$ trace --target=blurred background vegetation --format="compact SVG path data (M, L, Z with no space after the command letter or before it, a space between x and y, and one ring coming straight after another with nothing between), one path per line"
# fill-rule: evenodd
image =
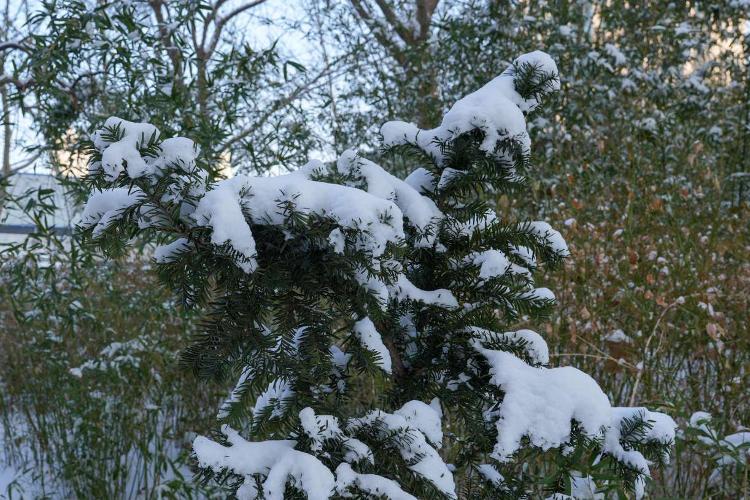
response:
M149 243L102 271L101 256L79 243L73 230L85 160L78 155L78 143L109 116L154 123L164 136L185 135L201 145L204 164L217 177L241 171L263 174L292 170L314 156L328 161L350 146L378 159L378 126L390 119L406 119L431 128L454 101L494 77L518 54L538 49L549 51L561 70L562 90L531 124L535 165L529 178L530 197L495 199L498 214L507 219L545 219L562 232L573 252L563 271L542 278L560 302L544 333L554 364L572 364L593 375L616 405L643 405L669 413L682 425L671 467L655 476L648 489L657 498L737 498L750 495L748 446L736 438L750 426L750 206L750 4L743 0L670 2L437 0L193 1L5 1L1 13L0 46L3 152L0 177L0 417L0 497L207 497L215 493L192 483L188 446L194 433L212 430L216 407L229 388L200 384L177 364L179 352L195 328L196 314L182 309L149 273ZM30 170L54 177L54 185L22 184ZM401 176L418 165L387 164Z

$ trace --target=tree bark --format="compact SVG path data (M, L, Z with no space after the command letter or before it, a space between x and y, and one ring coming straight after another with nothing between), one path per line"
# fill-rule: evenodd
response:
M442 110L439 100L437 74L432 55L432 47L430 40L432 21L440 0L413 0L416 13L416 30L410 29L408 23L399 18L392 5L386 0L374 0L383 16L383 20L375 19L375 15L362 0L351 0L355 13L370 28L375 39L400 66L406 76L407 81L418 95L412 96L416 101L412 117L420 128L430 128L436 126ZM386 27L396 33L406 47L401 47L389 37Z

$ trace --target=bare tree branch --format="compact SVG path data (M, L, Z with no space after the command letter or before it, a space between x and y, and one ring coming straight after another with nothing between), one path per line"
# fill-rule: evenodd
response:
M38 151L30 157L13 164L9 167L11 172L17 172L22 170L28 167L34 163L42 156L42 152Z
M396 43L393 42L387 34L383 32L383 26L377 22L367 10L360 0L351 0L352 5L360 18L365 24L369 26L373 34L378 41L400 65L405 68L408 63L406 56Z
M0 176L0 180L7 179L23 170L28 167L40 158L43 153L39 152L35 154L35 155L16 164L11 165L7 170L4 170Z
M417 10L417 21L419 25L419 33L418 40L423 42L429 38L431 23L432 25L432 18L440 0L416 0Z
M182 55L180 51L172 42L170 33L167 27L167 23L162 10L164 4L163 0L149 0L149 5L154 13L157 22L159 37L165 50L173 65L173 73L175 81L180 88L183 84L183 72Z
M388 4L386 0L374 0L383 14L386 20L405 43L412 45L414 42L414 37L412 32L400 21L390 5Z
M202 116L206 117L208 106L208 92L207 88L208 82L207 70L208 62L214 54L220 40L224 28L231 19L242 13L267 1L268 0L256 0L242 4L225 15L220 15L218 11L225 1L219 0L214 5L211 12L204 21L201 39L201 43L197 44L196 38L193 39L195 54L196 52L196 83L198 91L198 102L200 111ZM213 22L214 28L208 48L205 46L209 28Z
M2 75L0 78L0 85L4 85L10 83L14 85L20 92L27 90L34 83L33 79L25 80L25 81L13 76L9 75Z
M217 17L219 9L229 0L218 0L213 6L210 13L208 15L205 20L204 31L204 35L202 40L202 44L206 43L205 42L205 36L208 25L210 25L213 20Z
M206 57L210 58L213 54L219 41L221 33L226 25L230 20L243 12L266 2L268 0L255 0L239 6L225 15L218 15L216 18L215 27L209 48L205 52ZM201 48L205 50L205 46Z
M18 42L0 42L0 52L10 50L14 50L14 49L23 51L29 53L32 49L29 47L22 44Z
M238 133L226 140L218 149L219 154L226 151L232 146L246 138L253 132L262 126L277 112L312 90L326 83L319 81L331 76L330 70L336 67L337 63L346 56L343 56L333 61L310 80L297 87L283 98L278 100L272 105L256 120L250 125Z

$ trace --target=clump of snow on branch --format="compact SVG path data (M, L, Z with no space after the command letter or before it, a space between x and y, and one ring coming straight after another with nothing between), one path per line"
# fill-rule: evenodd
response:
M675 436L676 424L670 416L657 412L651 412L644 408L620 408L616 407L611 409L611 422L606 428L604 435L604 444L603 451L629 467L640 472L635 484L635 496L639 499L645 495L645 479L650 477L649 461L637 450L626 449L621 443L621 426L626 419L640 418L652 424L644 440L653 441L668 445L674 441Z
M134 123L115 117L111 117L106 120L104 125L105 129L119 129L123 135L118 141L109 142L104 139L101 131L96 132L93 137L93 142L102 152L101 168L109 180L115 180L126 168L129 177L136 178L153 172L152 168L141 155L139 149L151 140L158 138L159 132L154 126L147 123Z
M512 344L522 344L529 357L534 363L546 365L549 361L549 348L540 334L528 329L524 329L499 333L476 327L470 327L469 329L475 338L481 342L488 342L493 341L506 342Z
M282 499L285 487L288 482L312 499L327 499L336 492L346 497L355 496L357 491L401 499L415 498L403 490L396 481L376 474L362 474L355 471L350 464L362 460L373 462L372 454L366 445L349 434L368 429L385 433L396 432L405 434L405 439L399 440L398 451L404 458L412 471L431 482L448 497L456 499L455 486L450 470L427 440L434 443L442 440L440 416L429 404L411 400L393 414L376 410L359 419L351 419L343 429L336 417L328 415L318 415L310 408L303 409L299 415L301 431L310 439L312 452L321 452L327 440L340 440L348 451L349 460L338 465L334 473L312 454L296 450L297 440L271 440L254 442L245 440L232 428L223 425L222 430L228 444L225 445L203 436L195 437L193 450L199 465L219 473L227 470L245 479L236 494L239 499L256 498L260 492L256 489L256 477L262 481L262 493L265 498Z
M390 354L383 342L380 333L376 330L375 326L368 316L354 323L353 331L362 345L370 351L377 355L377 363L386 373L391 374L392 365Z
M447 309L453 309L458 307L458 301L450 290L442 289L426 291L418 288L404 275L400 273L396 284L391 291L393 296L399 301L408 300L419 302Z
M475 265L480 266L479 277L481 281L486 281L492 278L505 275L507 273L526 276L531 280L531 272L526 268L511 262L506 255L501 250L491 249L469 255L469 260Z
M217 419L225 419L229 414L233 405L240 401L240 399L244 391L243 390L244 385L254 377L255 373L254 369L250 366L245 366L242 371L240 376L234 388L232 389L217 413Z
M186 238L178 238L178 239L168 244L156 247L154 251L154 260L158 263L166 263L170 262L178 255L184 252L189 252L192 248L192 243Z
M258 497L255 476L265 477L262 487L262 493L266 499L280 500L284 498L285 485L289 481L301 490L305 491L310 499L323 500L329 498L334 491L335 483L334 476L326 466L312 455L295 450L296 440L274 440L258 442L247 441L236 431L227 426L223 426L222 431L230 445L226 446L202 436L196 437L193 443L193 450L200 466L219 472L227 470L244 477L244 482L237 492L237 499L253 499Z
M369 494L375 497L385 497L390 499L407 500L417 500L416 498L402 489L397 482L379 475L356 473L348 463L341 463L336 470L336 489L339 494L346 498L350 497L355 498L359 496L351 491L353 487L361 491Z
M522 437L527 436L532 444L543 449L558 447L571 439L571 420L577 421L588 435L597 435L602 427L608 426L611 419L611 407L608 399L591 377L573 367L565 367L548 369L529 366L511 353L477 347L478 351L485 357L490 366L491 382L501 388L505 394L497 419L498 441L493 452L493 457L500 461L506 461L520 448Z
M417 243L417 246L428 246L435 242L435 235L430 228L444 216L431 199L421 195L413 186L387 172L383 168L371 161L357 156L356 151L351 149L344 152L337 161L337 167L340 172L355 176L365 181L367 192L382 199L392 201L398 206L406 219L424 235Z
M129 208L140 201L144 195L140 189L135 188L115 188L107 190L94 192L89 198L81 216L79 226L85 229L93 227L93 236L98 237L115 221Z
M295 173L274 177L239 176L219 182L215 188L209 191L199 203L193 216L198 223L212 227L212 243L219 246L227 243L244 258L237 264L247 272L253 272L257 266L255 243L250 226L243 215L247 212L253 224L283 226L286 221L286 209L279 204L289 203L301 214L313 214L330 218L342 228L358 230L358 248L368 251L375 257L382 255L389 241L395 243L404 238L402 213L395 204L354 188L309 180Z
M554 251L564 258L570 255L570 253L567 245L561 234L547 223L543 221L535 221L535 222L526 223L529 228L534 234L547 241Z
M441 419L442 415L440 411L436 410L433 406L417 400L413 400L406 403L394 413L403 417L411 424L425 435L425 436L438 450L442 445L443 436ZM439 406L437 399L434 403Z
M250 224L284 226L290 208L303 215L314 215L330 219L342 229L356 230L355 248L371 253L375 259L383 254L388 243L396 244L404 238L403 221L405 216L394 200L398 200L405 208L409 217L425 228L440 214L432 201L419 195L410 186L388 174L375 164L364 164L373 194L352 187L313 181L309 177L322 167L318 162L312 162L298 172L274 177L239 176L221 181L204 193L198 192L201 197L186 224L211 227L211 242L218 247L228 246L234 252L236 265L249 274L257 268L257 250ZM107 180L114 181L124 172L132 179L159 177L162 169L176 165L188 173L193 172L198 151L191 140L177 137L158 142L159 131L150 124L129 122L118 118L109 118L104 127L93 135L94 146L101 152L102 159L93 168L103 170ZM143 193L137 188L112 188L95 193L89 198L80 225L85 229L95 226L94 237L98 236L128 208L142 201ZM333 233L332 243L338 251L342 251L343 233ZM113 143L106 139L117 129L122 137ZM157 155L144 154L144 148L153 143ZM172 248L159 251L158 258L165 258ZM388 190L383 183L390 183L392 190Z
M355 431L364 427L373 427L385 437L388 432L401 432L406 434L409 438L400 440L398 450L404 460L412 471L429 481L444 494L451 498L456 498L455 485L452 473L433 446L428 443L425 435L419 427L425 427L429 430L434 422L426 410L415 412L413 408L406 407L409 403L393 414L378 410L372 411L363 417L350 420L348 424L348 428ZM412 417L407 419L403 414ZM433 438L438 437L433 434Z
M526 155L530 149L530 141L526 126L524 112L530 111L538 105L537 99L524 99L517 91L514 84L517 67L530 64L546 74L559 75L556 65L549 55L538 50L521 56L515 60L513 65L481 88L456 102L445 115L439 127L429 130L421 130L414 124L396 121L387 122L381 129L384 145L389 146L401 144L416 144L437 158L443 157L439 147L435 144L435 140L448 141L457 136L475 129L481 129L485 135L480 148L488 153L493 153L501 139L511 138L517 141ZM552 90L559 88L559 80L553 80Z
M476 348L487 360L492 375L491 382L503 390L505 395L500 409L494 414L487 415L491 419L495 419L499 437L491 456L501 462L509 460L521 445L521 439L525 437L535 446L545 450L562 446L571 439L571 422L575 421L586 435L594 438L604 436L603 451L641 473L636 483L636 497L642 497L645 485L644 478L650 476L649 463L639 451L624 449L620 439L621 423L628 418L640 418L652 424L644 440L668 444L674 441L676 424L669 416L641 408L613 408L608 399L593 379L586 374L572 367L548 368L536 368L526 364L509 352L485 349L476 343Z

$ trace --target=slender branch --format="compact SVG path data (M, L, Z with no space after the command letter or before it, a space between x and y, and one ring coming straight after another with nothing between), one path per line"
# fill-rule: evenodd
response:
M0 85L0 98L2 106L3 132L3 146L2 171L4 175L10 175L10 164L11 136L12 132L10 120L10 112L9 105L8 90L5 85ZM3 53L0 59L0 69L4 74L5 68L5 56ZM7 25L7 4L6 6L6 27Z
M622 359L616 359L609 355L602 355L586 353L550 353L550 357L582 357L587 358L598 359L612 362L616 364L621 365L633 370L637 370L637 367L626 361Z
M386 20L404 42L410 45L414 43L414 37L412 32L403 25L391 7L386 0L374 0L383 14Z
M18 42L0 42L0 51L14 50L19 50L30 53L33 49Z
M11 171L16 172L22 170L26 168L38 160L42 156L42 152L38 151L30 157L20 161L20 162L11 165Z
M202 47L205 51L206 58L210 58L213 54L218 44L222 30L230 20L243 12L266 2L268 0L255 0L239 6L225 15L217 15L214 30L209 48Z
M13 76L9 75L2 75L0 78L0 85L11 83L16 87L18 91L22 92L28 89L34 82L33 78L25 81Z
M268 0L255 0L239 6L225 15L219 15L218 10L223 2L217 2L209 15L204 22L201 44L195 46L196 57L197 59L196 65L199 108L202 116L206 117L208 110L208 78L207 74L208 68L208 62L213 55L218 45L224 28L231 19L242 13L267 1ZM214 30L208 47L204 46L210 24L215 20Z
M320 80L330 75L331 68L335 67L338 61L342 60L346 56L342 56L328 65L313 78L304 84L299 86L283 98L277 101L268 108L266 112L262 114L260 118L240 132L231 137L218 148L218 153L224 152L237 142L241 141L263 125L279 110L290 104L300 97L318 86Z
M654 326L652 331L647 340L644 349L644 363L648 355L648 349L652 341L655 337L661 323L667 312L681 304L684 303L684 296L665 307L658 318ZM638 370L629 401L628 405L632 407L635 403L635 399L640 385L645 367L645 362L644 365ZM653 353L654 357L658 352L661 346L661 341Z
M339 136L339 122L337 108L337 103L332 75L329 73L327 76L327 84L330 101L333 141L334 148L337 149ZM319 42L322 50L323 60L326 67L330 67L330 59L328 54L326 41L322 30L318 30ZM321 25L323 24L319 18L320 11L316 9L314 13L316 20L316 24Z
M3 112L3 143L2 170L4 174L9 175L11 171L10 159L12 132L8 93L6 85L2 85L0 88L0 99L2 100Z
M67 87L67 91L70 92L74 91L76 86L84 79L102 74L105 74L105 71L91 71L80 74L76 77L71 84Z
M266 2L268 0L256 0L240 6L231 11L226 15L221 16L221 15L217 17L217 25L223 25L225 24L234 17L243 12L247 10L255 7Z
M205 42L205 37L207 26L217 17L219 9L228 1L226 0L218 0L213 6L210 13L208 15L205 20L204 31L204 35L202 40L202 44L206 43Z
M7 171L3 171L0 175L0 180L4 180L9 178L18 173L29 166L41 156L41 153L38 153L35 157L25 160L19 165L14 165L10 167Z
M372 33L384 49L389 52L392 57L405 69L408 65L408 60L404 53L398 46L383 30L382 25L378 23L366 9L360 0L351 0L352 5L360 18L370 29Z

